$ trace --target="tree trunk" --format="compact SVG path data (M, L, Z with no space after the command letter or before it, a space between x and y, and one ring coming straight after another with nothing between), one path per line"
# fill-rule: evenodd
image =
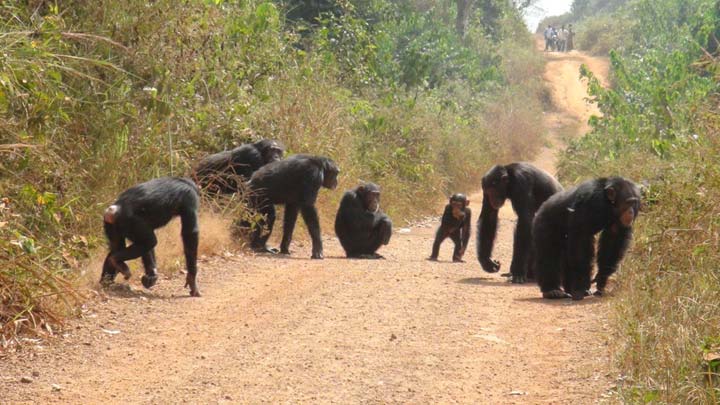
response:
M461 38L465 36L467 26L472 4L475 0L456 0L457 7L456 28L457 33Z

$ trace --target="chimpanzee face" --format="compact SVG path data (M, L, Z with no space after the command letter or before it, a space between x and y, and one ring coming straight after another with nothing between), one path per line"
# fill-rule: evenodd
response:
M265 150L263 154L263 159L266 164L271 162L278 161L282 159L284 154L284 149L277 141L273 141Z
M485 197L487 197L492 208L498 210L503 206L507 196L507 188L509 181L509 177L506 169L502 166L496 165L482 178L482 186Z
M338 177L340 170L338 166L330 159L326 159L323 166L323 187L330 189L335 189L338 184Z
M362 201L364 207L367 211L375 213L380 210L380 187L373 183L368 183L358 187L356 190L356 194L359 196Z
M464 194L457 193L450 197L450 203L452 210L452 215L457 219L462 219L465 215L465 208L469 205L469 201L470 202Z
M626 180L614 180L605 188L605 195L613 206L613 216L621 226L629 229L632 225L639 212L641 198L639 189L635 184Z

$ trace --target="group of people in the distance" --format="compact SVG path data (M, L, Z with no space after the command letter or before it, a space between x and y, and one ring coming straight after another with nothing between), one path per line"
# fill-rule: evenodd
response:
M545 41L545 51L549 51L568 52L574 49L574 39L575 33L573 30L572 24L568 24L567 28L563 24L559 29L549 25L547 26L543 33Z
M312 259L324 258L318 214L315 205L320 188L336 189L339 167L328 157L299 154L284 158L284 148L278 141L264 140L207 156L196 165L192 178L167 177L155 179L129 188L106 210L103 219L110 250L103 265L101 283L112 284L118 272L130 278L127 261L141 257L145 272L141 279L143 286L150 289L158 280L154 249L157 243L154 230L165 225L175 216L181 217L181 232L187 268L186 284L192 296L200 296L197 284L197 254L199 235L197 216L201 190L213 194L247 192L249 206L261 215L257 224L248 224L251 248L258 252L290 254L292 235L298 214L302 215L312 239ZM602 295L610 275L615 272L630 242L632 225L639 211L640 195L638 187L632 182L621 177L599 178L566 190L549 174L527 163L494 166L482 179L483 203L478 222L477 257L483 269L490 273L499 271L501 263L491 258L498 222L498 212L508 198L518 217L509 275L512 283L522 283L533 279L537 281L545 298L572 298L578 300L590 294L591 283L596 283L596 295ZM380 209L380 187L372 183L363 183L343 195L335 220L336 234L348 258L379 259L378 248L389 243L392 233L392 222ZM471 213L467 196L459 193L451 196L442 216L429 260L438 260L440 244L448 237L454 242L453 262L461 262L469 241ZM275 205L284 205L283 234L279 250L266 246L275 222ZM595 256L598 270L593 280L591 276ZM601 233L596 256L595 251L595 234Z

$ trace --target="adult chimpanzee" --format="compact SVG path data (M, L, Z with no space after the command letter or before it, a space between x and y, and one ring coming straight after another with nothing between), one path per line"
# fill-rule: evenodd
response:
M454 243L453 262L463 262L462 258L469 242L471 223L471 210L468 206L470 201L464 194L456 193L450 197L449 203L446 206L442 217L440 226L437 231L431 254L428 260L437 261L441 243L449 236Z
M497 165L487 172L482 179L483 197L483 203L477 226L478 230L477 245L477 255L482 268L487 272L498 272L501 264L491 258L497 227L499 210L508 197L518 218L514 236L512 261L510 266L511 282L516 283L524 283L528 277L533 278L530 259L531 245L531 231L532 223L535 213L541 205L545 201L552 195L562 190L562 186L550 175L544 171L527 163L519 162L503 166Z
M201 160L195 170L194 176L201 187L211 192L224 193L235 193L240 186L237 182L249 180L253 173L264 165L282 159L284 152L284 148L278 141L264 139L251 144L245 144L233 149L210 155Z
M116 202L105 210L104 217L104 229L109 241L110 251L104 262L101 278L101 283L111 284L119 271L127 279L131 277L126 261L142 257L145 273L141 279L143 286L148 289L157 282L157 271L154 251L157 241L154 230L165 225L175 216L180 216L182 228L181 232L187 269L186 286L190 288L190 296L200 296L197 284L197 255L199 236L197 213L199 202L199 189L189 178L164 177L136 185L121 193ZM126 248L126 238L133 244Z
M337 213L335 223L335 231L338 238L345 251L348 258L359 258L378 259L383 257L375 252L383 245L388 245L392 232L392 223L388 216L380 211L380 187L373 183L366 183L344 194Z
M285 208L283 228L283 236L280 248L280 253L289 254L289 248L299 210L307 226L312 240L312 259L323 259L323 251L318 214L314 205L321 187L332 189L337 188L339 168L330 158L298 154L286 159L270 163L257 170L252 176L249 185L251 192L251 205L266 217L251 234L251 247L257 251L277 253L276 249L267 248L267 241L272 231L275 220L275 211L274 204L284 204ZM267 233L262 229L267 224Z
M572 296L573 300L580 300L590 293L592 263L595 252L595 234L602 231L599 242L597 257L598 272L595 278L597 285L596 295L602 295L609 276L615 272L629 245L632 235L632 224L638 213L640 206L640 193L638 187L632 182L620 177L611 177L587 181L574 188L554 195L541 206L533 222L533 239L536 258L535 265L539 284L544 298L564 298Z

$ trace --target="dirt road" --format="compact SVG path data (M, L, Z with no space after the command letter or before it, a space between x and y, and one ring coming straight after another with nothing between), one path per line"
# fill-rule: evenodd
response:
M588 298L580 303L542 301L536 285L510 285L500 275L483 273L474 256L474 240L465 264L450 264L451 244L447 240L441 252L442 263L427 262L436 222L395 233L390 245L381 251L388 259L383 261L345 260L335 238L326 237L326 261L310 261L308 245L295 246L293 258L241 256L210 259L201 262L201 299L186 298L180 278L160 281L152 293L145 293L133 279L133 291L116 294L90 307L57 342L0 358L0 403L303 403L472 403L476 404L595 403L604 399L614 380L608 366L605 323L607 299ZM577 73L580 62L588 63L600 76L606 76L607 64L574 52L568 55L550 54L547 75L558 110L545 115L554 140L564 128L581 128L591 110L583 100L584 90ZM496 257L509 266L515 218L508 204L502 210ZM555 152L551 147L539 154L536 164L553 173ZM478 214L482 195L473 196L473 211Z

